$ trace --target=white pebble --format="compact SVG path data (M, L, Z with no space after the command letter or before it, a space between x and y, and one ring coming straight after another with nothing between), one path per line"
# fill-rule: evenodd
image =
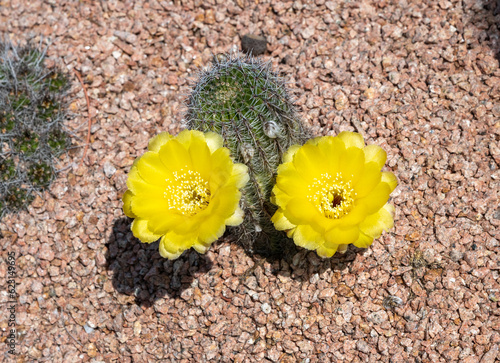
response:
M267 303L263 303L261 306L262 311L266 314L269 314L271 311L272 310L270 305Z
M106 162L105 162L103 166L104 172L107 178L111 178L115 173L117 169L108 161Z
M90 327L86 324L84 326L84 330L85 330L87 334L91 334L94 330L94 329Z

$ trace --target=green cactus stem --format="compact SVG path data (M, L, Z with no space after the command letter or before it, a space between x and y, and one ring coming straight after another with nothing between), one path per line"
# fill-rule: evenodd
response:
M293 144L302 144L309 136L298 117L287 90L284 80L271 70L270 65L252 57L235 54L215 56L212 65L201 73L187 101L188 110L185 116L188 128L205 132L212 131L221 135L236 162L244 163L249 167L250 180L242 194L241 205L245 213L245 220L237 233L248 252L269 255L282 254L287 235L281 232L276 231L270 219L276 209L270 200L272 190L278 165L282 162L283 153Z

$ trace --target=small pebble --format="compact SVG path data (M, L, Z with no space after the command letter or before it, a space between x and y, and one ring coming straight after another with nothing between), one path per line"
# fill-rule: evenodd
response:
M267 303L263 303L261 306L262 311L266 314L269 314L271 311L272 310L270 305Z
M84 328L85 332L88 334L90 334L94 332L94 328L91 327L86 324L85 323Z
M115 166L108 161L106 162L105 162L103 166L104 174L105 174L107 178L111 178L116 172L118 170L114 167Z

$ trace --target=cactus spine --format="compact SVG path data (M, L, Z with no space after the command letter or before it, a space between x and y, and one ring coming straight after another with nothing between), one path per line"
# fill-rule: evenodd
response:
M264 63L252 57L235 54L215 56L212 65L206 70L202 71L187 101L188 110L185 117L188 128L205 132L212 131L221 134L235 161L246 164L249 168L250 180L242 194L242 207L245 212L245 220L237 232L244 246L250 253L254 252L269 255L281 254L287 236L282 232L276 231L270 219L277 208L270 202L271 192L274 185L277 168L282 160L283 153L293 144L302 144L309 136L304 129L288 94L284 81L270 69L269 63Z
M15 47L8 41L4 42L0 41L0 217L7 212L13 212L26 208L33 198L35 193L45 189L55 177L56 172L52 161L69 147L69 140L63 123L67 115L64 98L69 88L69 82L66 76L56 70L50 70L45 67L45 52L33 46Z

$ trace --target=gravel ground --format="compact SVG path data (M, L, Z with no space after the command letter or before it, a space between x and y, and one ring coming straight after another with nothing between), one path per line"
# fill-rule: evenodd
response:
M159 360L177 362L233 361L238 362L493 362L500 359L500 245L500 133L499 4L495 1L465 0L408 0L284 2L255 0L111 1L1 0L0 5L0 33L16 41L50 39L49 61L82 74L91 99L91 145L82 166L83 147L77 148L59 160L60 167L68 167L46 193L36 199L27 212L7 216L1 221L0 306L7 307L7 252L17 253L17 361L80 362L142 362ZM401 182L391 198L396 207L395 228L363 251L352 248L345 255L323 260L303 249L287 260L271 261L248 255L227 236L202 256L191 250L173 263L160 257L157 244L143 245L133 238L121 208L127 173L134 159L145 151L148 139L161 131L178 132L184 110L183 102L198 68L208 65L213 54L240 48L240 37L248 33L265 36L269 43L264 56L289 82L299 112L316 134L336 134L344 129L361 132L369 143L380 144L388 153L387 169L393 171ZM87 133L86 104L81 84L74 77L72 110L77 116L67 124L79 136L74 143L83 146ZM6 341L9 315L6 308L0 315L1 341ZM1 360L16 361L0 344Z

